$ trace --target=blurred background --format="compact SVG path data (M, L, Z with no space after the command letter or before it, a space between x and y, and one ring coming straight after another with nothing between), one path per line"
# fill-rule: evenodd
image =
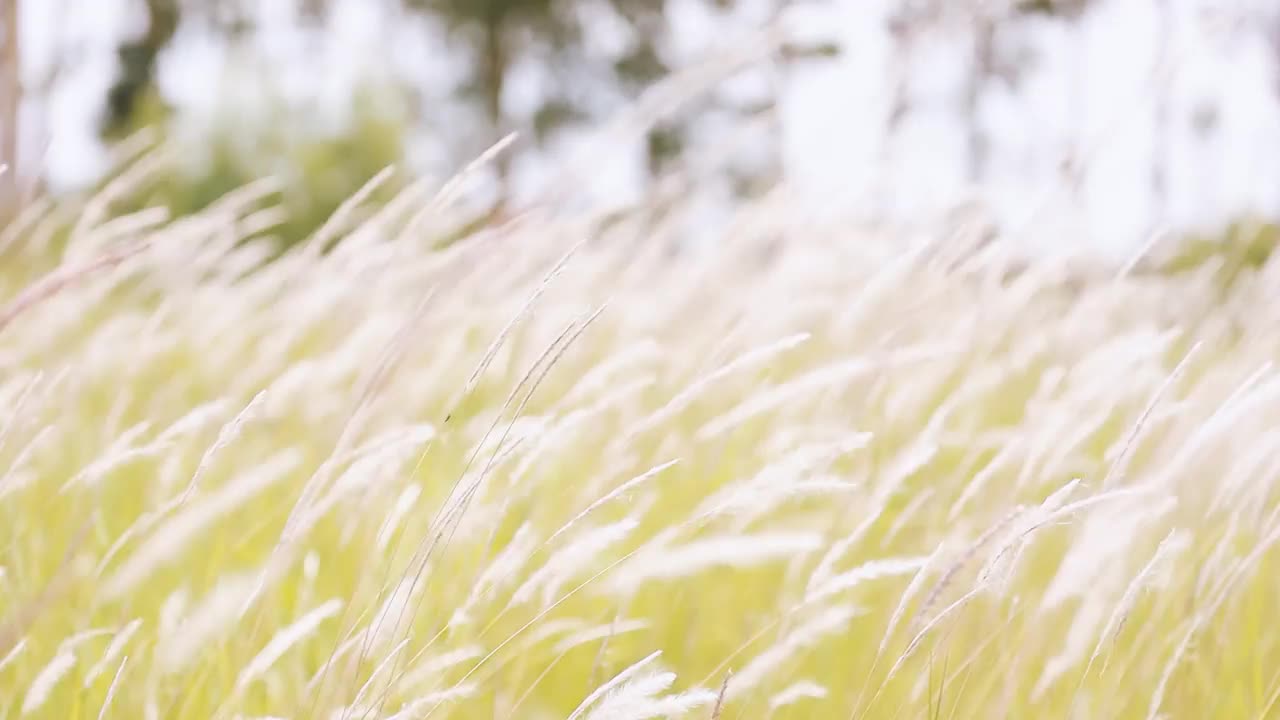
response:
M259 176L277 175L288 216L278 233L287 242L307 236L347 197L388 164L402 164L410 177L445 179L511 131L519 139L489 167L475 202L477 217L492 219L539 196L573 152L588 152L590 180L570 188L587 201L622 207L648 201L674 170L686 179L681 193L715 215L784 181L798 202L860 218L893 221L977 204L1001 226L1044 248L1084 248L1123 255L1162 233L1215 233L1245 221L1270 227L1280 209L1280 4L1270 0L555 0L0 0L0 155L10 167L0 179L0 203L12 210L38 196L90 192L111 177L113 149L145 129L175 149L173 162L134 199L186 214ZM665 110L650 127L604 136L592 134L673 73L684 73L651 99Z

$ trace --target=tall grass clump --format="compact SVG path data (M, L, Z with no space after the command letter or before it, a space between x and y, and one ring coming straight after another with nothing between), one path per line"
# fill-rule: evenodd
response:
M1222 295L1211 271L1151 277L1120 270L1082 278L1054 259L1016 260L1000 242L963 257L949 244L913 245L892 233L799 221L782 193L744 206L719 243L696 252L670 251L674 227L648 218L532 213L439 248L427 240L451 201L417 185L374 213L352 205L314 238L268 263L259 236L274 219L251 188L192 217L89 216L56 244L37 218L13 233L0 279L0 718L323 718L327 720L454 718L1263 718L1280 711L1280 633L1268 618L1280 598L1280 386L1274 262Z

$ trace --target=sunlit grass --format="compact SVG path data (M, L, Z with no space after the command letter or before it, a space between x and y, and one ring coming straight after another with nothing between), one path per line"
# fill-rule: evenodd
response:
M0 717L113 718L713 718L1270 717L1280 690L1280 634L1272 628L1280 538L1274 314L1264 280L1246 280L1224 303L1209 272L1159 280L1115 275L1068 283L1048 259L1009 274L998 252L963 269L892 237L805 226L764 205L715 252L672 260L650 251L662 230L622 223L590 236L578 220L533 219L432 252L410 235L365 225L323 257L302 248L256 273L242 208L231 202L202 218L148 227L107 244L92 223L68 249L70 269L137 238L151 241L143 252L33 296L0 332ZM10 299L39 279L21 270L32 249L13 243L4 282Z

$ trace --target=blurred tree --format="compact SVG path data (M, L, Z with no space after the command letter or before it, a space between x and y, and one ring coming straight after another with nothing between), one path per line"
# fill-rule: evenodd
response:
M1077 19L1088 7L1092 0L1018 0L1014 5L1015 12L1027 15L1036 14Z
M117 79L108 91L103 119L102 133L107 138L118 139L129 132L137 123L139 115L150 115L139 110L145 102L157 100L153 85L158 55L172 40L177 30L180 17L179 0L146 0L146 29L140 36L123 41L116 50L119 67Z
M406 123L404 116L388 109L387 98L396 99L396 89L367 84L352 99L353 114L349 122L334 133L277 100L269 100L263 120L255 122L251 134L232 118L224 118L191 142L177 138L183 163L168 166L138 191L119 209L129 211L160 205L168 208L176 217L204 209L232 191L269 175L281 180L280 194L272 199L285 213L278 225L265 229L285 247L306 238L327 220L340 205L386 167L399 163L405 155ZM394 176L373 192L372 201L386 201L404 187L404 179Z
M165 116L165 107L155 88L158 60L163 51L170 46L183 22L198 23L229 39L241 37L252 28L242 3L237 0L142 0L142 32L133 37L125 38L116 49L118 74L108 91L100 130L105 138L116 139L128 134L139 125L139 115L150 123Z
M663 47L668 28L666 0L391 0L397 10L438 19L467 55L469 72L457 89L457 97L479 112L486 126L479 137L472 126L461 130L487 146L511 130L524 130L537 142L544 143L575 124L592 119L601 106L601 93L585 91L584 87L609 87L622 97L630 96L667 74L673 62ZM118 51L121 74L109 93L103 127L104 137L119 137L141 123L164 117L164 105L154 91L156 60L163 49L171 43L181 22L199 22L222 35L237 36L253 30L240 0L206 0L192 3L179 0L145 0L146 31L122 44ZM514 118L506 99L509 75L518 63L532 63L554 77L533 116ZM683 151L689 129L686 121L673 121L652 129L647 145L650 172L656 175ZM609 14L624 24L626 40L622 49L606 59L592 54L587 41L601 12ZM333 0L305 0L302 7L307 18L319 22L331 12ZM790 59L830 55L832 47L791 48ZM495 164L503 198L511 157L503 153ZM721 109L752 114L771 107L772 100L746 107ZM720 9L732 8L738 0L708 0Z

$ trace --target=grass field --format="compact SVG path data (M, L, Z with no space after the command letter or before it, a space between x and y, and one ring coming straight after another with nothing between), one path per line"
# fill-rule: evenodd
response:
M879 233L804 223L765 203L747 208L721 248L671 257L649 226L620 222L599 233L579 218L525 217L434 251L388 218L431 205L425 198L350 228L341 224L258 272L259 248L236 243L270 219L233 200L203 216L163 222L145 215L101 225L88 210L57 268L34 261L45 250L35 229L6 244L0 341L0 718L399 718L1280 718L1280 633L1274 624L1280 565L1280 380L1273 271L1245 279L1224 299L1207 272L1162 279L1115 272L1080 281L1047 259L1011 267L999 244L963 259ZM333 253L314 252L330 234L343 236Z

